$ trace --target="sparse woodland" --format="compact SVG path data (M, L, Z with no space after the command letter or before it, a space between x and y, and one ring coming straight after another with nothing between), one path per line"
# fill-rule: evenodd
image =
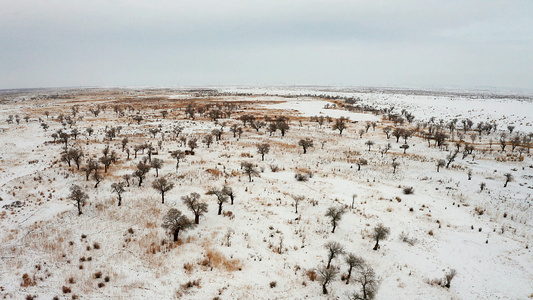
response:
M470 299L494 296L512 299L533 297L533 217L532 119L523 120L519 130L510 119L474 121L467 115L452 117L417 115L406 106L401 107L340 93L302 92L285 94L205 89L188 90L148 89L79 89L29 93L0 93L2 149L0 181L0 296L9 299L31 298L46 299L106 298L199 299L295 299L328 297L332 299ZM317 106L317 114L296 112L299 103Z

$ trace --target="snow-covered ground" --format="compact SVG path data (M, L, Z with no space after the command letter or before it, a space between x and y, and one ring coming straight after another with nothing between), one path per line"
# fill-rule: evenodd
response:
M20 114L20 124L2 124L0 179L0 296L11 300L37 294L38 299L69 298L76 295L82 298L235 299L347 299L362 286L356 282L357 269L348 285L340 279L348 270L343 254L331 262L340 273L328 286L329 295L323 295L319 278L313 279L313 272L327 264L326 242L338 241L346 252L361 256L374 270L380 285L375 299L527 299L533 297L533 257L531 250L533 235L533 160L530 152L501 151L497 143L489 147L489 139L497 140L500 132L484 135L473 143L477 150L464 158L461 151L449 168L443 167L437 172L435 162L451 153L429 144L419 136L410 137L405 155L394 137L387 139L381 128L393 124L379 116L344 111L340 108L323 108L332 103L307 96L285 97L268 95L314 95L314 90L228 89L224 91L251 92L261 96L187 97L191 93L159 95L157 100L130 102L131 98L110 97L105 90L64 99L24 101L24 108L17 102L6 101L1 104L0 121L11 115ZM411 96L403 94L330 92L358 97L367 104L393 106L398 111L404 108L415 114L417 120L435 118L472 118L474 122L493 120L501 123L499 131L511 124L524 133L531 132L533 102L509 99L458 99L447 96ZM109 170L96 189L94 179L86 180L84 172L61 161L62 142L53 143L52 133L61 128L68 132L77 127L82 134L67 144L84 150L83 169L89 157L100 158L106 143L118 154L118 161ZM322 126L310 121L292 122L286 135L244 127L239 117L245 114L260 118L281 113L289 118L319 116L350 117L342 136L327 122ZM171 243L171 236L160 226L169 208L177 208L190 218L192 214L180 199L196 191L210 206L196 228L180 232L180 243ZM155 157L165 162L157 177L152 169L140 188L134 179L123 195L123 206L117 207L117 196L110 188L111 184L122 181L122 175L131 174L146 152L134 156L133 147L149 141L159 150ZM192 101L198 105L228 102L229 98L246 103L232 112L231 117L214 122L206 115L187 120L183 102ZM185 128L179 137L198 138L199 147L181 161L178 171L169 151L189 149L172 133L176 124ZM217 215L216 197L205 193L211 188L220 188L226 184L236 193L235 204L224 203L222 215ZM90 196L80 217L69 196L72 184L80 185ZM176 184L165 196L165 204L151 185L161 176ZM57 118L60 114L69 115L73 104L80 105L77 123L71 127L61 125ZM346 211L334 233L326 212L331 207L345 207ZM372 230L380 222L391 230L375 252ZM201 139L225 122L223 138L208 147ZM243 161L255 164L259 173L250 183L240 166ZM458 272L448 289L437 284L451 268ZM118 125L123 127L113 140L104 142L105 130ZM115 104L137 108L120 117L112 110ZM260 143L269 143L270 149L263 162L255 146ZM313 140L314 147L304 154L298 142L306 138ZM379 123L360 138L358 132L368 121ZM90 111L98 104L106 104L108 108L95 118ZM121 139L129 138L130 160L122 150ZM243 128L242 136L234 138L230 128L234 124ZM307 181L296 181L295 173L313 173ZM296 214L293 196L304 196ZM138 124L131 119L139 110L145 119ZM505 173L512 173L514 180L504 187ZM359 170L356 161L362 157L369 162ZM153 138L149 131L160 125L162 130ZM413 187L414 194L403 194L403 187ZM21 201L23 207L8 207L14 201ZM386 153L379 153L390 142L392 148ZM50 126L45 132L38 118ZM160 113L164 108L170 114L163 119ZM90 137L85 130L90 126L95 130ZM394 173L392 161L400 163ZM21 118L30 115L29 123ZM456 149L450 141L449 150Z

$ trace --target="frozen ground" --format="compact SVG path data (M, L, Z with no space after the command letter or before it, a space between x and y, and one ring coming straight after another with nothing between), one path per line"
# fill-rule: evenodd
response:
M499 145L488 146L489 138L497 139L499 131L474 142L476 154L463 158L461 153L450 166L436 171L435 160L445 158L449 152L427 144L420 136L410 137L405 155L394 137L387 139L381 128L392 124L379 116L323 107L330 102L304 96L291 98L265 95L295 92L256 89L258 96L190 97L191 93L159 95L139 101L131 96L109 95L102 91L53 100L26 100L23 109L18 102L5 101L1 105L0 120L5 121L9 115L31 116L28 122L1 125L0 208L0 296L11 300L37 294L38 299L71 298L76 295L82 298L235 299L346 299L361 288L356 282L345 284L339 277L348 271L343 256L331 262L341 273L328 287L329 295L323 295L319 279L312 280L312 271L327 263L326 242L337 241L349 252L361 256L375 271L380 283L376 299L527 299L533 296L532 214L533 160L529 152L499 151ZM505 130L505 124L513 124L525 134L531 130L533 104L529 101L454 99L443 96L417 96L363 93L355 95L370 104L393 106L399 111L404 108L414 113L417 119L464 117L502 122L498 130ZM96 189L93 178L86 182L84 172L61 161L62 143L53 143L52 133L63 127L56 117L70 114L73 104L78 104L81 117L73 127L65 126L67 133L76 127L83 133L75 140L70 138L69 147L78 147L85 152L82 169L89 157L100 158L106 143L118 154L118 162L112 165ZM165 204L150 184L158 178L152 169L140 188L134 180L124 194L123 206L119 207L110 186L132 172L146 153L131 154L129 161L120 143L127 136L130 148L145 142L162 143L157 155L165 164L158 174L176 184L167 194ZM174 243L160 224L170 207L180 209L187 217L193 217L180 198L197 191L210 207L196 228L180 233L180 243ZM188 119L185 114L185 103L214 104L229 100L243 102L231 115L214 123L206 115ZM290 128L286 135L244 127L238 117L247 114L261 119L265 116L282 114L290 117ZM185 128L180 136L198 139L199 147L181 162L177 172L169 151L188 148L171 134L176 124ZM217 215L216 197L205 193L211 188L219 188L226 183L236 194L235 204L223 204L224 215ZM90 195L81 217L68 197L71 184L78 184ZM319 127L309 116L351 117L342 135L331 129L331 122ZM325 213L331 206L348 208L334 234ZM372 229L379 222L390 228L390 235L373 251ZM225 121L224 134L208 148L202 141L203 137ZM241 162L256 163L259 174L251 183L241 169ZM449 289L436 284L451 269L458 271ZM121 118L112 110L115 104L136 107ZM116 138L104 141L106 128L124 126ZM271 147L263 162L255 146L259 143L269 143ZM305 138L313 139L314 146L304 155L298 141ZM379 123L360 138L356 132L364 127L367 120ZM307 170L314 175L307 181L297 181L294 176ZM98 104L109 107L97 117L88 112ZM234 138L230 128L234 123L243 128L242 136ZM152 137L148 131L160 125L165 134ZM305 196L295 214L293 195ZM515 179L504 188L504 173L511 173ZM130 118L139 112L145 119L139 125ZM360 157L369 160L359 171L356 162ZM393 146L384 156L378 151L389 143ZM413 187L415 194L405 195L402 187ZM51 127L46 132L42 129L38 118ZM400 163L394 174L391 164L393 159ZM164 120L159 113L164 109L170 113ZM84 129L91 126L95 129L90 137ZM22 207L8 207L15 201L21 201ZM370 151L366 144L368 140L375 142ZM491 104L479 108L476 103Z

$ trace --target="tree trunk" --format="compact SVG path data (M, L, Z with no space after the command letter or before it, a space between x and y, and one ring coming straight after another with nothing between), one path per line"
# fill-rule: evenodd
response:
M262 161L264 161L264 154L262 154Z
M234 205L234 195L232 194L230 195L228 196L230 196L231 204L232 205Z
M222 203L219 203L218 214L219 215L223 214L222 213Z
M199 219L200 215L199 214L195 214L195 224L199 225L197 224L199 224Z
M376 240L376 243L373 249L373 250L377 250L379 247L378 242L379 244L379 240Z
M348 274L346 278L346 284L349 284L350 279L353 267L354 266L350 266L349 271L348 269Z
M334 222L332 232L333 234L336 228L336 224Z
M161 192L162 198L162 204L164 204L164 192Z
M173 233L174 242L177 242L178 241L179 229L177 231L176 229Z
M122 199L120 193L118 196L118 206L121 206Z
M81 205L80 201L77 202L78 211L78 215L81 215L82 214Z
M156 167L156 177L158 177L158 169Z
M327 287L326 289L326 285L325 282L322 286L323 295L324 294L328 294Z

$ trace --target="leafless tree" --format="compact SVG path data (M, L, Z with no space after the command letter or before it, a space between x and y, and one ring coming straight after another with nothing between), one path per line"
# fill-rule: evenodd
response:
M334 233L339 221L341 220L342 216L346 211L344 207L329 207L325 215L326 216L330 218L330 221L333 227L332 229L332 233Z
M389 139L391 135L392 127L388 126L386 127L385 127L382 129L383 131L386 135L387 139Z
M374 299L377 292L378 286L378 280L372 267L367 264L363 264L362 268L358 268L357 276L353 280L361 285L361 291L354 293L351 299L356 300L369 300Z
M245 174L249 177L249 182L252 182L252 177L255 176L259 176L259 172L252 163L248 162L242 162L241 164L241 168L243 169Z
M149 171L151 167L150 165L145 163L141 161L137 164L137 168L132 175L138 178L138 184L139 188L141 186L144 179L145 179L146 175Z
M82 191L81 187L77 185L73 185L70 189L71 192L69 196L70 199L76 202L77 207L78 211L78 215L82 215L82 207L89 197L88 196L84 191Z
M229 196L222 191L217 189L213 188L206 193L208 195L215 195L217 199L218 209L218 215L221 215L222 213L222 208L224 203L228 202Z
M365 261L360 257L352 253L348 253L346 257L345 256L345 261L348 265L349 269L348 268L348 273L346 277L346 284L350 284L349 283L353 269L355 268L357 269L362 267L365 263Z
M346 122L347 118L343 117L340 118L335 120L335 123L332 128L334 130L339 130L339 134L342 135L342 133L346 128Z
M271 146L267 143L263 143L261 144L257 144L257 151L260 155L261 153L262 161L264 161L264 158L265 154L269 153L270 147Z
M344 253L344 249L342 245L340 243L333 241L328 241L324 246L328 251L328 262L326 268L330 269L332 260L338 256Z
M456 151L453 152L448 155L447 154L446 161L447 159L446 167L447 169L450 165L455 159L458 153L457 149Z
M365 145L369 146L368 147L368 151L369 151L371 150L371 146L375 145L374 144L374 142L370 140L367 140L365 143Z
M384 239L389 235L390 231L390 229L386 227L382 224L380 223L373 228L372 238L377 241L376 242L376 243L373 249L373 250L377 250L379 247L379 241Z
M438 159L440 160L437 160L436 164L437 168L437 172L439 172L440 168L445 166L446 165L446 161L442 159Z
M362 170L361 169L361 166L365 166L369 163L368 162L365 158L360 158L356 160L356 164L358 165L358 171Z
M323 266L319 268L318 267L317 271L320 281L322 285L322 290L323 294L328 294L327 286L328 286L331 281L335 280L339 272L337 269L333 268L327 268Z
M121 206L122 200L122 195L125 191L125 182L120 182L118 183L113 183L111 186L112 192L113 192L117 193L118 197L118 206Z
M176 171L178 170L180 161L185 157L185 155L183 151L179 150L174 150L176 151L172 151L171 155L175 160L176 158Z
M174 242L178 242L178 236L180 231L185 231L195 227L195 224L192 222L177 209L171 208L168 212L163 222L162 227L168 230L172 233Z
M291 196L293 199L294 204L295 208L295 213L298 214L298 207L299 203L301 203L304 199L305 201L305 196L299 195L291 195Z
M208 204L200 201L200 194L194 192L189 195L188 195L181 197L181 198L183 202L193 213L195 217L195 224L199 224L199 218L208 211Z
M166 192L167 192L173 189L175 184L162 177L157 179L152 182L152 187L157 190L158 190L161 195L162 199L162 204L164 204L165 199L164 197Z
M300 139L299 144L300 147L301 145L303 149L303 153L306 154L308 148L313 147L313 140L309 139L311 138L306 138L304 139Z
M158 170L162 168L163 164L163 161L161 159L155 158L150 162L151 168L152 168L156 170L156 177L158 177Z
M232 205L234 204L235 194L233 190L230 186L226 185L224 185L222 189L222 192L229 197L230 197L230 204Z
M512 181L514 180L512 179L514 179L512 174L510 173L506 173L504 174L505 180L504 188L505 187L507 187L507 184Z

